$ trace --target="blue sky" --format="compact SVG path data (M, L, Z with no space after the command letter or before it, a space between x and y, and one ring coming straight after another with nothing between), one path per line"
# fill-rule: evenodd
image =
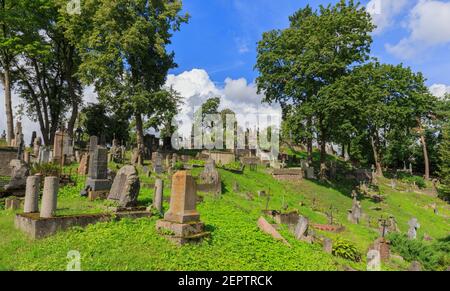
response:
M204 69L215 83L220 86L227 77L234 79L245 77L250 83L256 78L257 72L253 69L256 58L256 45L263 32L273 29L280 29L288 26L288 17L300 8L308 4L316 8L321 4L336 3L332 0L317 0L313 1L291 0L184 0L184 8L191 16L189 24L183 25L181 31L175 34L171 48L175 51L179 67L170 73L177 74L196 68ZM422 71L428 80L428 85L439 84L450 84L450 58L449 49L450 38L447 33L441 36L442 42L431 41L433 45L421 45L429 41L415 35L414 29L420 29L420 17L424 18L422 22L433 22L420 15L428 13L438 13L439 7L450 8L450 1L388 0L371 0L375 10L379 4L381 9L375 11L376 22L380 23L380 29L375 33L372 54L377 57L383 62L397 64L402 62L416 71ZM428 29L433 30L436 26L444 30L450 30L450 14L447 20L444 14L440 23L434 24L424 30L425 35ZM388 44L394 47L405 39L408 46L395 49L387 49ZM412 48L416 50L411 56L408 51ZM369 1L361 1L362 5L367 5ZM433 4L442 4L445 6L437 6Z
M260 104L262 96L258 94L254 82L258 74L254 69L256 58L256 45L264 32L274 29L282 29L288 26L288 17L297 10L309 4L316 9L320 5L335 4L336 0L184 0L184 10L191 15L190 23L182 25L181 31L175 33L170 49L175 51L178 68L171 71L166 84L177 90L184 99L184 104L180 111L182 116L189 116L195 108L210 97L221 97L222 106L233 110L238 114L249 115L249 112L265 110L271 114L280 112L276 105L270 106ZM442 96L450 91L450 0L361 0L362 5L371 7L374 23L379 27L373 34L374 42L372 48L372 55L378 58L381 62L395 64L403 63L424 74L431 92L437 96ZM24 132L27 140L33 130L39 132L38 124L22 115ZM84 104L97 101L96 94L91 86L84 89ZM5 114L3 105L0 108L0 132L5 128ZM14 112L22 101L14 92L13 97ZM0 105L4 103L3 89L0 84Z

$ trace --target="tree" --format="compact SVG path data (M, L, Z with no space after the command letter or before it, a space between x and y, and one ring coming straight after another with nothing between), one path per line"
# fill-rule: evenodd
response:
M68 120L68 132L72 137L75 121L78 115L78 107L81 102L81 84L75 76L79 65L79 58L75 48L64 35L64 30L59 24L60 15L58 11L59 7L54 1L40 1L37 6L33 7L33 16L27 20L34 25L21 26L21 33L26 41L26 50L21 51L20 60L15 60L14 65L17 72L18 85L21 98L25 101L22 105L24 110L32 120L39 122L45 145L52 145L55 133L66 120L66 112L71 110L71 114Z
M144 126L145 117L152 117L155 113L162 111L156 107L163 103L159 101L168 70L175 67L174 52L167 52L167 47L171 42L172 33L180 29L180 25L188 20L188 15L179 15L183 4L178 0L171 1L159 0L146 1L142 0L120 0L116 1L102 0L85 0L81 8L83 13L74 17L66 17L63 24L66 29L66 34L79 49L82 61L79 74L84 84L94 84L100 100L114 108L132 112L136 126L137 142L139 147L143 148Z
M0 80L3 86L5 99L5 107L7 126L7 139L9 144L14 137L14 125L11 96L13 81L13 63L17 57L24 49L25 44L23 34L21 34L21 27L30 26L28 14L31 8L27 4L34 6L32 1L12 0L0 0Z
M386 150L386 145L393 144L400 138L405 140L402 136L411 136L410 131L417 126L417 117L424 112L425 105L430 99L422 74L412 72L411 68L406 68L401 65L396 66L371 62L362 66L355 68L350 75L344 76L323 91L324 96L333 96L345 101L339 109L345 112L354 112L350 121L355 129L361 132L366 132L372 148L377 175L383 176L382 168L383 154Z
M290 28L283 30L275 30L263 34L263 39L259 42L256 68L261 72L256 81L259 93L264 92L265 96L264 102L279 102L283 110L289 104L305 108L296 112L304 114L301 118L305 121L306 129L309 133L309 139L313 134L313 126L316 130L321 150L321 174L325 168L326 144L332 138L332 127L336 122L327 109L329 104L335 100L331 95L324 97L320 92L325 88L333 84L336 80L350 72L352 65L367 61L372 41L370 33L374 28L371 21L370 16L360 4L353 1L340 0L335 6L320 6L319 11L313 11L309 5L300 10L290 17Z

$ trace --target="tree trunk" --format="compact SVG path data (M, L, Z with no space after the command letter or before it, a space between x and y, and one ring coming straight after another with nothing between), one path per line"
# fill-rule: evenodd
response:
M341 158L344 159L345 159L345 152L346 148L345 150L345 144L342 144Z
M313 139L312 137L308 137L307 140L307 161L310 166L312 165L313 161ZM312 136L311 132L312 122L311 118L310 117L307 122L307 129L311 135Z
M136 113L135 115L136 123L136 132L137 142L137 146L139 150L139 154L140 158L137 160L140 161L142 164L144 160L143 154L144 150L144 143L143 124L142 117L140 113Z
M326 164L326 155L327 157L326 150L326 140L323 136L321 139L320 150L320 177L321 179L325 178Z
M381 162L379 151L377 144L378 137L374 138L374 137L372 134L371 141L374 157L376 169L376 175L379 177L383 177L383 174Z
M420 134L420 138L423 149L424 160L425 170L425 179L428 180L430 179L430 166L428 153L426 140L425 136L425 132L422 125L422 123L419 118L417 121L419 121L418 122Z
M2 75L2 81L4 89L5 101L5 108L7 127L7 140L8 144L10 144L12 139L14 139L14 121L13 117L12 104L11 85L10 72L9 68L5 68L5 69Z

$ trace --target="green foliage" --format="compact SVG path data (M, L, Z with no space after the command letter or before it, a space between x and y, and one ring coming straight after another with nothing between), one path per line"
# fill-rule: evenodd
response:
M49 176L55 177L59 177L61 172L61 168L59 165L52 163L47 163L43 164L34 164L31 169L32 176L33 175L40 173L43 177L51 177Z
M450 121L443 127L443 139L439 149L440 159L440 166L441 186L439 189L439 193L440 197L450 200Z
M353 261L358 262L361 260L361 255L360 253L354 244L347 240L341 239L343 238L338 238L333 244L333 249L332 251L333 255L346 259Z
M237 161L220 166L224 169L227 170L238 171L242 170L243 166L241 162Z
M173 165L172 169L176 171L179 171L184 169L184 163L180 161L178 161L174 164L176 165Z
M394 233L388 236L392 246L393 251L398 253L406 260L410 262L414 261L418 261L428 270L445 270L450 262L449 252L450 248L450 241L444 241L431 244L431 245L419 240L410 240L406 235Z
M426 188L426 183L424 179L424 178L417 176L412 176L410 175L400 179L404 182L411 184L415 184L419 189L423 189Z

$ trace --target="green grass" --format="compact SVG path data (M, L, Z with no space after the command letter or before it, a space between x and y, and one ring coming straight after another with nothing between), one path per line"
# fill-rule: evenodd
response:
M83 229L73 229L43 240L31 241L13 227L14 212L0 210L0 270L64 270L68 262L67 252L75 249L81 253L81 269L86 270L335 270L347 266L361 270L365 270L365 256L368 247L378 236L376 230L368 226L365 219L361 225L354 225L347 222L347 209L351 209L352 201L350 197L351 186L344 184L325 184L304 180L294 184L274 180L262 167L256 172L245 170L243 176L219 169L225 192L219 200L208 194L199 193L205 200L197 206L203 220L212 237L199 245L177 247L155 232L155 223L158 217L96 224ZM280 210L284 204L291 210L296 209L313 223L327 223L326 213L332 204L335 209L334 217L347 229L341 234L317 233L335 239L339 236L353 243L362 255L362 262L356 263L326 254L321 249L320 245L310 245L296 240L286 227L281 227L280 232L290 243L290 248L258 230L256 222L267 203L267 198L259 198L256 193L262 189L271 194L268 209ZM362 201L364 212L375 220L382 216L394 215L402 232L407 232L407 221L414 216L420 221L419 239L426 234L437 240L447 238L450 227L448 204L425 194L394 191L388 186L389 180L380 179L380 190L386 197L385 202L377 204L367 199ZM63 187L59 193L57 215L99 213L105 211L106 201L90 202L78 195L83 185L84 177L77 177L77 187ZM148 206L152 201L153 189L142 187L138 204ZM387 270L406 269L408 264L394 260L382 267ZM169 178L163 175L165 182L164 196L170 196ZM153 184L155 177L141 177L142 184ZM235 181L240 185L240 193L233 193L232 186ZM428 205L437 203L439 211L438 217ZM191 171L197 177L202 169L197 167ZM255 197L252 201L247 199L248 191ZM382 211L370 210L374 207L381 207ZM114 169L121 165L109 165ZM168 203L163 206L168 210Z

